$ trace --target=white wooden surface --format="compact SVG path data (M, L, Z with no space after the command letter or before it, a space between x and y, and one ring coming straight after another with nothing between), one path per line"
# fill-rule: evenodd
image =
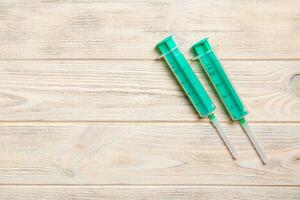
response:
M0 0L0 200L34 200L49 199L53 200L94 199L177 199L258 199L262 200L285 199L300 199L300 3L296 0L245 1L223 0L216 1L160 0L151 1L141 0L122 0L118 1L98 0L86 1L50 0ZM165 64L157 59L158 55L154 48L155 44L169 34L173 34L179 46L188 58L192 58L189 47L201 38L208 36L238 91L251 113L247 118L259 142L263 147L271 163L263 166L239 125L231 122L204 76L198 64L190 60L193 68L208 90L217 106L216 114L240 155L237 161L232 160L213 127L208 121L197 116Z
M1 83L0 88L2 110L0 110L1 121L30 121L34 120L43 121L196 121L207 121L199 118L165 64L160 61L130 61L126 60L84 61L54 61L50 60L14 61L0 61L0 79ZM300 61L225 61L224 64L233 82L250 111L248 120L258 122L271 122L275 121L288 122L300 122L300 107L299 88L300 78L299 71ZM203 73L197 63L193 62L194 69L210 92L211 96L215 96L212 88L203 77ZM215 97L214 101L217 105L217 117L228 122L228 116Z
M173 187L165 186L145 186L141 187L137 186L124 186L126 187L118 186L71 186L67 187L63 186L46 186L42 187L30 186L13 187L9 186L0 186L0 197L5 199L24 200L30 200L61 199L65 200L84 199L94 200L105 199L122 199L129 200L134 199L138 200L151 199L179 199L183 200L198 199L225 200L223 199L240 199L247 200L260 199L264 200L275 199L286 199L299 200L299 187L268 187L262 186L249 188L245 186L229 186L225 187L221 186L171 186Z

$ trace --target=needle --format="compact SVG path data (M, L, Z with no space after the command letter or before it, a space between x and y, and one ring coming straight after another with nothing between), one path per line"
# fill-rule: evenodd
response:
M242 127L246 133L252 144L260 158L263 163L263 164L267 164L267 160L266 156L261 147L256 140L254 135L253 134L253 133L248 125L248 124L245 119L241 119L243 120L240 120L240 125L241 123Z
M229 140L227 136L224 132L220 125L220 124L216 117L213 114L209 116L209 118L216 129L220 136L230 153L232 157L232 158L236 160L238 156L238 155L235 149Z

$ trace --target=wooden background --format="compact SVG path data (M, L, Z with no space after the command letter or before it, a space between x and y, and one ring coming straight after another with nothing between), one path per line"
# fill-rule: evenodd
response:
M232 199L259 199L263 200L286 199L300 200L300 0L239 1L233 0L178 0L174 1L156 0L122 0L118 1L100 0L0 0L0 200L33 200L126 199L130 200L159 199L211 199L215 200ZM159 60L154 48L157 42L172 33L179 46L188 58L192 58L189 48L198 40L208 36L232 80L250 111L247 118L258 140L270 161L266 166L262 165L246 136L239 125L230 121L216 97L211 87L206 81L198 64L189 60L217 105L216 115L241 156L236 162L232 160L215 130L207 119L200 119L196 114L165 64Z

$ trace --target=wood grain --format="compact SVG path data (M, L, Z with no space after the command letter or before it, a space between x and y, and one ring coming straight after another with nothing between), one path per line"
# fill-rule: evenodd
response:
M0 121L30 121L34 120L55 121L181 121L203 121L197 115L166 65L161 61L116 61L0 61ZM278 121L300 122L300 81L299 61L225 61L223 63L246 105L250 110L249 121L270 122ZM217 105L217 117L223 121L229 121L228 116L215 96L214 92L203 76L199 66L195 61L194 68Z
M299 187L239 187L235 186L231 187L206 186L182 187L178 186L164 187L151 186L151 187L101 187L60 187L62 186L54 187L14 187L0 186L0 198L3 200L33 200L31 199L40 200L48 199L55 200L66 200L83 199L96 200L100 199L105 200L115 199L134 200L162 199L179 200L188 200L192 199L203 200L222 200L226 199L243 200L251 200L255 199L260 200L268 200L281 199L298 200L300 197L300 192Z
M0 42L1 46L0 53L0 59L80 59L153 59L157 57L154 48L155 44L170 34L174 34L182 50L188 55L188 51L192 44L204 37L210 37L221 58L230 59L300 59L300 21L299 0L245 1L228 0L222 1L172 0L164 1L128 0L112 2L108 0L80 1L31 0L33 1L17 0L11 1L3 0L0 3Z
M251 126L258 140L270 161L267 165L262 165L245 135L238 124L221 123L239 154L238 161L233 161L211 124L207 123L96 123L2 123L0 127L0 150L1 154L0 161L0 184L98 184L102 185L117 184L149 185L154 184L165 185L172 184L189 185L193 184L246 185L300 185L300 148L299 124L291 123L252 123Z
M229 0L218 1L190 0L122 0L118 1L98 0L0 0L0 196L1 200L21 200L130 199L136 200L147 199L211 199L272 200L279 199L296 200L300 199L300 16L300 5L298 0L243 1ZM258 140L271 162L263 166L240 126L231 122L196 62L192 62L194 69L217 105L216 115L239 153L239 160L233 161L211 124L206 120L198 117L165 64L159 60L154 48L159 41L170 34L174 35L176 42L189 60L193 57L188 49L200 39L209 36L214 49L220 58L250 112L247 118Z

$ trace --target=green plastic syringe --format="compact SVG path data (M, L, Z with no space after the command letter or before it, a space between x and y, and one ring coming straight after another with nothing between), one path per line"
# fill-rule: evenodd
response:
M237 158L237 154L235 150L227 137L221 127L217 119L213 113L216 108L211 99L208 95L187 61L183 55L179 50L176 45L171 35L157 44L156 48L160 51L161 55L166 61L180 84L187 95L200 116L203 117L208 117L214 125L220 136L230 152L233 158L235 159Z
M256 140L252 132L245 119L245 117L248 113L243 104L236 91L233 86L219 61L211 47L208 41L208 38L205 38L192 46L192 50L196 57L200 62L206 73L213 85L219 96L226 108L232 119L239 121L242 127L248 136L251 142L256 150L262 161L265 165L267 163L267 159L262 149Z

